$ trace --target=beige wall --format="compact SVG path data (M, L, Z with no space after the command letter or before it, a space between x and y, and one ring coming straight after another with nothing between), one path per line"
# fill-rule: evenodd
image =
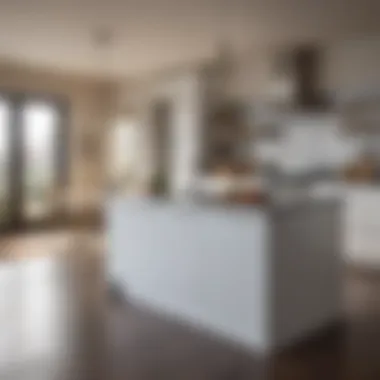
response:
M340 43L328 46L326 57L327 63L326 83L329 88L348 93L369 89L380 89L380 37L375 38L368 38L347 40Z
M74 213L94 208L99 205L99 201L103 190L105 147L105 132L114 112L116 87L110 83L101 82L92 78L83 78L75 76L69 76L42 70L31 69L12 64L0 64L0 89L33 92L63 96L68 100L70 112L68 125L69 131L69 183L63 192L70 210ZM99 141L99 150L91 158L83 154L82 136L89 131L94 132L96 141Z

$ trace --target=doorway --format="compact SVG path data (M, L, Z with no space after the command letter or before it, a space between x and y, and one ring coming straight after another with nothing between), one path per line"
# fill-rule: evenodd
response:
M160 99L152 106L152 122L154 133L154 138L155 169L155 176L153 186L153 191L155 195L162 196L168 195L170 185L171 163L171 149L170 145L171 141L170 130L172 114L172 105L170 101L165 99Z
M63 102L30 95L10 94L0 94L0 229L14 229L34 227L49 224L60 219L64 208L61 197L62 191L66 184L66 140L63 126L64 116Z

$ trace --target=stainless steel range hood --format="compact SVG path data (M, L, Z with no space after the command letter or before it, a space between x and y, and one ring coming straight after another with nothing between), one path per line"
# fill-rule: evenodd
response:
M318 46L308 45L300 46L295 48L291 55L291 60L292 64L295 89L294 93L296 106L302 109L317 109L325 107L327 104L320 89L321 85L322 51Z
M305 44L289 47L276 56L275 71L274 75L278 78L279 76L290 82L289 86L292 90L290 103L295 109L303 111L317 111L327 108L329 103L326 95L321 89L322 77L323 55L323 48L316 44Z

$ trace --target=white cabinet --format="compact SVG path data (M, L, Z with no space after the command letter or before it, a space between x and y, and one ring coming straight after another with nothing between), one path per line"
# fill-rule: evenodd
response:
M346 190L345 198L346 206L344 209L344 245L346 254L348 261L363 265L380 265L380 188L365 186L352 186Z

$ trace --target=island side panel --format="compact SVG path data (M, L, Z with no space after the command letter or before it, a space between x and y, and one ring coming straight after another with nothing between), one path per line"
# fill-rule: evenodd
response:
M269 303L268 284L268 221L266 213L255 209L248 211L208 207L172 205L168 204L137 207L127 202L110 208L109 217L109 242L110 246L109 275L117 279L132 299L197 326L208 329L214 333L258 351L266 351L269 344L268 307Z
M280 348L292 345L329 326L343 317L343 264L340 241L341 237L341 207L339 201L311 201L308 203L274 211L272 215L273 235L272 266L272 325L272 341L274 347Z

